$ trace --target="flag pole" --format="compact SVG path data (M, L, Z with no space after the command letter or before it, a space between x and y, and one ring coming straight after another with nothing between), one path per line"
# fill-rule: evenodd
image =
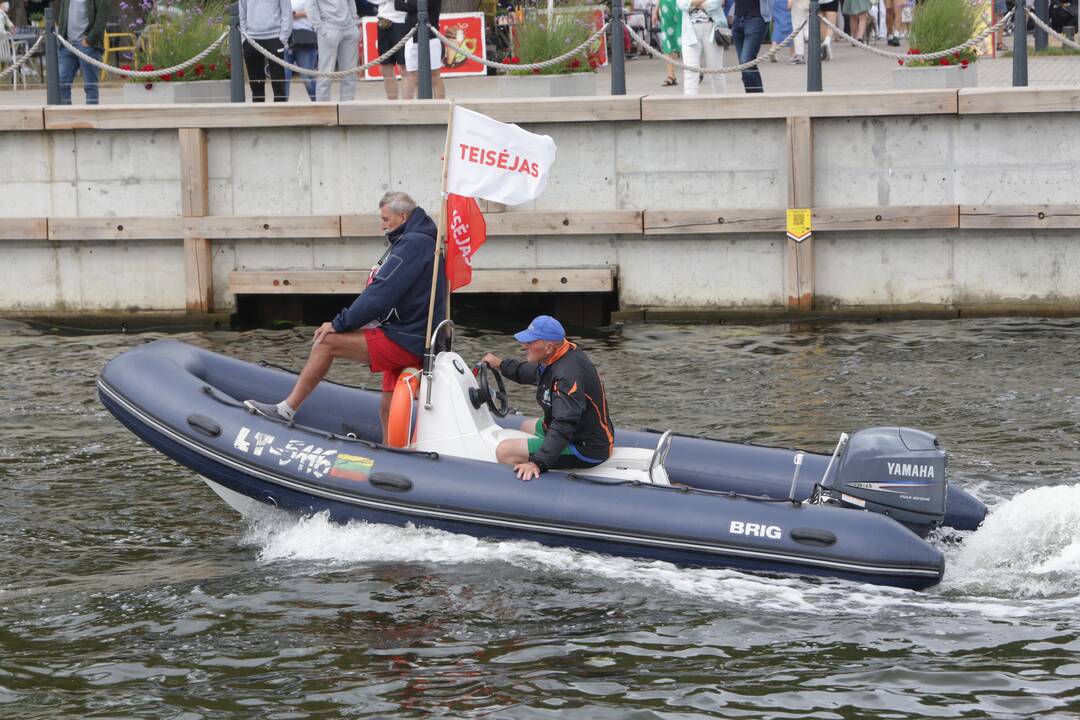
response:
M440 257L442 253L445 236L446 208L446 192L448 168L454 111L454 104L451 100L448 109L448 116L447 129L443 157L440 190L440 208L435 246L427 325L425 337L425 349L423 361L424 367L424 374L428 376L428 386L424 409L430 409L432 358L432 335Z

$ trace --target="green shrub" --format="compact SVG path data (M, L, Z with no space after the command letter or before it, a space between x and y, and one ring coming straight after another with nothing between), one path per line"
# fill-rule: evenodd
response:
M228 27L228 12L226 4L220 0L211 0L205 4L176 1L159 3L148 17L142 40L145 51L140 53L139 70L151 70L171 67L192 58L214 42ZM193 67L152 81L187 81L230 78L227 41ZM136 82L148 82L145 80L132 80Z
M527 16L525 20L514 28L513 43L513 53L504 61L514 64L537 63L560 56L584 43L597 30L593 23L594 14L588 11L578 12L555 12L550 21L547 12L538 11ZM598 55L600 39L581 53L558 64L538 71L510 71L513 75L532 74L560 74L595 71L599 63Z
M918 55L937 52L961 45L971 39L981 31L982 19L978 5L969 0L924 0L915 6L909 33L911 59L903 61L904 65L910 67L946 65L965 65L978 59L978 49L973 47L956 53L949 57L931 61L918 60Z

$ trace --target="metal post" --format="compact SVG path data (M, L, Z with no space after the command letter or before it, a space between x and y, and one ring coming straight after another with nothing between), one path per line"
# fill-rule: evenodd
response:
M623 27L622 0L612 0L611 13L611 35L610 52L612 65L611 84L611 95L626 95L624 41L625 33Z
M234 103L242 103L246 101L246 95L244 85L244 67L242 41L240 30L240 13L238 3L233 2L230 8L229 39L228 37L230 53L230 101Z
M58 42L54 34L55 26L55 20L53 8L48 6L45 9L46 60L47 105L60 105L60 87L58 53Z
M417 27L416 41L418 45L418 99L432 99L431 61L429 43L430 36L428 21L428 0L418 0Z
M1026 8L1023 0L1017 0L1015 7L1013 39L1014 37L1013 60L1013 87L1026 87L1028 82L1027 33L1027 25Z
M1046 50L1048 43L1048 36L1046 31L1040 26L1036 25L1034 32L1034 46L1036 51L1042 51ZM1038 18L1048 23L1049 21L1049 4L1048 0L1035 0L1034 11Z
M819 14L819 0L811 0L808 21L808 40L806 44L807 92L822 92L821 44L821 32Z

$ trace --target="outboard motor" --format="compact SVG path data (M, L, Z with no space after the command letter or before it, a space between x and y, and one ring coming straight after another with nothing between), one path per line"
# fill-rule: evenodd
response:
M876 427L861 430L852 435L843 449L835 472L827 475L822 484L822 495L825 500L851 507L856 507L890 516L923 538L942 524L945 516L947 491L946 470L946 455L934 435L914 429L898 427Z

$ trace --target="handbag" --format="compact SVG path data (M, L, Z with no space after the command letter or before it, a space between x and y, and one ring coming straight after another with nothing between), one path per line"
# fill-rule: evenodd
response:
M378 30L386 30L392 27L393 23L390 19L384 17L380 17L377 22Z
M292 33L292 38L291 45L295 46L310 45L318 45L318 39L316 34L313 30L301 29L294 29Z
M726 27L715 24L713 34L713 39L716 44L722 48L725 49L731 46L732 42L732 34L730 29Z

